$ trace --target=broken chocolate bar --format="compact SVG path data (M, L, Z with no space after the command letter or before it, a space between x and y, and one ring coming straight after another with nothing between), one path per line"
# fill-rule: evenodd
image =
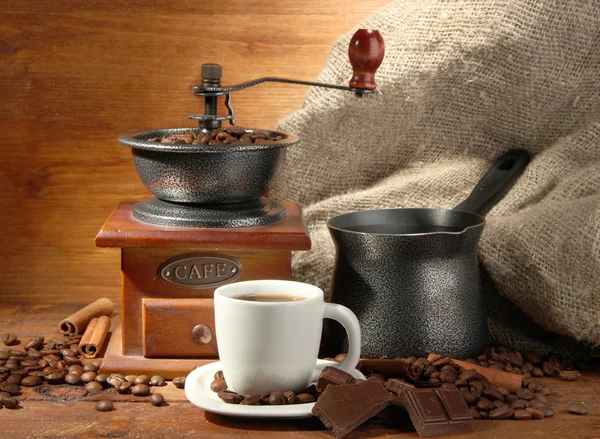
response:
M413 425L421 437L428 437L460 431L471 430L472 426L472 415L462 396L460 391L456 388L446 388L434 389L429 388L425 389L417 389L404 392L404 397L402 400L410 416Z
M354 382L354 379L352 375L338 368L330 366L324 368L319 377L316 386L317 392L324 392L328 385L332 384L335 385L350 384Z
M338 439L343 437L386 408L392 402L392 397L379 380L365 380L354 384L331 385L327 387L315 404L312 411L323 423L329 429L335 434Z
M385 382L385 388L389 391L399 396L402 396L402 393L406 391L415 389L415 386L402 380L395 378L391 378Z

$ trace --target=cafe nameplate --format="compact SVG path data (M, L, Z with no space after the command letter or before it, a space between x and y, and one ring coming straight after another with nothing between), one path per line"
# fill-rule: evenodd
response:
M240 276L242 267L239 261L232 257L205 255L189 254L178 256L168 260L160 266L158 271L160 279L169 284L187 288L201 288L212 287L234 281Z

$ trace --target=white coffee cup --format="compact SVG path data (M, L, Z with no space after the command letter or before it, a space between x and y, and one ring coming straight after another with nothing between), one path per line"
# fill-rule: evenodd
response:
M336 319L347 330L349 349L346 359L335 366L350 373L359 361L361 344L359 323L352 311L343 306L324 302L323 291L318 287L304 283L280 280L257 280L234 283L217 288L214 293L215 325L219 356L228 389L243 394L291 390L298 391L307 387L316 380L320 372L316 366L324 318ZM235 299L247 295L267 296L280 295L293 296L302 300L278 302L254 301Z

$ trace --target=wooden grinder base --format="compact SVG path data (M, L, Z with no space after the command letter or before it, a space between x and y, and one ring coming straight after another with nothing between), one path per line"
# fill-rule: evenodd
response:
M276 223L264 226L239 228L176 228L143 223L132 216L133 202L121 202L96 237L96 245L100 247L121 247L122 288L121 318L109 342L101 369L102 373L139 374L156 374L168 378L186 375L197 366L218 360L214 322L213 293L218 286L232 282L263 279L291 279L291 250L310 250L311 243L302 220L301 210L297 203L285 202L286 218ZM225 272L225 267L236 275L231 278L217 278ZM234 262L215 265L211 260ZM165 279L164 272L170 272L169 278Z

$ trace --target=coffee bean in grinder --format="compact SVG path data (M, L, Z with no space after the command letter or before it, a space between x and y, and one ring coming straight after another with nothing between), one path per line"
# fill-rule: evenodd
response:
M289 279L291 275L291 251L310 250L311 243L304 226L300 206L292 201L278 201L266 196L276 177L287 148L297 144L298 138L292 134L268 130L243 128L236 124L231 99L232 93L266 82L280 82L350 91L360 97L375 93L374 73L382 61L384 53L383 40L377 31L361 29L351 39L349 53L353 74L349 86L267 77L232 86L221 86L222 68L219 64L203 64L201 85L190 86L196 96L204 97L204 114L188 116L200 125L196 128L173 128L142 131L125 134L118 138L121 143L131 148L135 166L142 181L154 197L140 202L124 201L119 204L96 237L96 246L121 248L122 285L121 318L111 337L101 369L103 373L139 374L157 373L167 378L185 375L197 366L218 360L215 332L213 294L216 287L233 282L258 279ZM223 96L228 114L218 115L218 99ZM221 127L226 120L230 126Z

